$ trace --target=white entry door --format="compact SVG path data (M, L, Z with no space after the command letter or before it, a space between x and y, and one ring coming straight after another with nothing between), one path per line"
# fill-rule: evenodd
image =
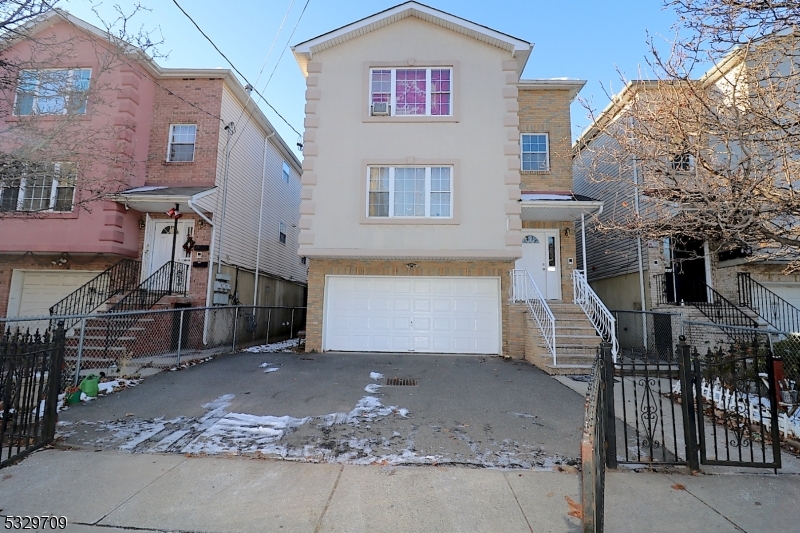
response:
M560 244L558 230L527 231L523 229L522 246L522 257L516 261L516 268L527 270L546 300L561 300Z
M500 279L491 277L326 276L323 324L323 350L377 352L407 352L473 354L500 354Z
M148 276L153 274L160 268L172 259L174 221L157 221L153 223L154 230L151 238ZM178 233L175 242L175 261L186 264L190 269L192 260L191 253L187 253L183 250L183 246L188 237L193 237L194 224L194 220L178 220ZM188 278L186 287L188 291Z

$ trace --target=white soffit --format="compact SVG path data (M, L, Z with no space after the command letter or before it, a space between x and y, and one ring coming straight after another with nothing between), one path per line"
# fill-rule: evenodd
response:
M292 50L303 73L307 74L306 66L315 53L328 49L409 17L415 17L508 51L519 63L521 72L532 49L531 43L419 3L411 1L404 3L293 46Z

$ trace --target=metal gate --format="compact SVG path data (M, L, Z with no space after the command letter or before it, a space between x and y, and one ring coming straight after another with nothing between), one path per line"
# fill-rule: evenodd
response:
M64 359L65 333L63 320L52 335L49 330L43 334L8 330L0 333L0 417L0 467L6 466L33 451L53 441L55 434L58 398L61 387L61 371Z
M759 347L757 342L732 345L728 351L700 353L681 339L674 354L664 351L657 353L633 350L620 354L615 364L607 347L601 348L601 354L607 365L614 366L613 379L608 379L606 430L608 451L607 466L614 468L618 463L653 465L685 465L694 470L699 470L700 464L744 467L781 468L778 420L778 383L781 361L770 352L769 345ZM615 416L623 423L616 423Z

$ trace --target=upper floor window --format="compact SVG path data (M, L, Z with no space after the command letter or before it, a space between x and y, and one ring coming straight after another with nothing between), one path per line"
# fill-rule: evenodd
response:
M289 164L285 161L283 161L282 172L282 177L284 182L289 183L290 179L291 171Z
M72 211L73 207L77 169L74 163L61 162L57 163L25 163L17 161L0 162L0 211L40 212L47 211Z
M368 167L368 217L433 217L452 218L452 167L382 167Z
M544 133L539 133L535 134L521 134L521 169L524 171L549 171L549 165L548 134Z
M44 69L42 70L22 70L19 75L14 114L21 116L37 114L62 114L71 113L82 114L86 113L87 97L91 75L91 69Z
M377 68L370 71L370 111L373 116L385 115L390 116L452 116L452 68Z
M279 242L283 244L286 244L287 236L286 230L286 226L283 222L279 223Z
M194 158L196 134L197 125L193 124L174 124L170 126L170 131L167 162L193 162Z

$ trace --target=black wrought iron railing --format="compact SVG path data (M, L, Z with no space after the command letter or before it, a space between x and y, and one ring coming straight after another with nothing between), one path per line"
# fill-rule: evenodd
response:
M116 343L141 317L140 315L129 315L115 316L116 314L129 311L150 309L166 295L186 295L189 269L185 263L175 262L167 262L153 274L141 283L136 288L110 308L104 318L106 323L106 331L104 357L108 358L110 350Z
M88 314L98 308L110 298L117 295L125 294L137 287L140 281L141 261L129 259L123 259L107 269L74 291L48 309L51 316L75 315ZM65 325L68 329L76 323L78 319L69 319Z
M737 277L739 305L749 308L765 321L779 331L796 333L800 331L800 310L763 285L753 280L748 272L739 272Z
M745 327L758 328L758 323L740 308L723 296L717 291L701 281L695 281L699 286L707 291L707 302L687 302L702 312L702 313L716 324L740 327Z
M185 295L188 277L188 264L177 262L167 262L153 274L140 283L125 296L107 310L109 313L149 309L166 295Z

